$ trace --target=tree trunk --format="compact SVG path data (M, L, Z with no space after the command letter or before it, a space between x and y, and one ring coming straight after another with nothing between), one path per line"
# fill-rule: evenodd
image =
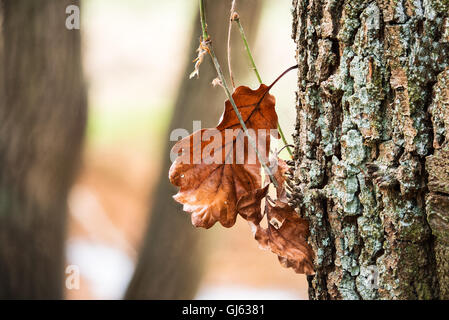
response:
M71 4L79 4L79 1L69 0L60 1L48 0L31 1L27 0L1 0L0 5L0 299L63 299L63 288L66 209L66 198L74 173L80 150L86 114L86 102L82 75L80 45L80 32L76 30L70 31L65 28L66 7Z
M208 248L204 238L207 231L196 229L192 226L189 215L182 211L182 206L176 203L172 197L177 191L168 181L168 173L171 163L169 156L169 149L172 145L167 145L164 155L163 165L158 182L158 186L153 196L154 201L151 211L150 222L139 258L135 273L129 287L125 299L190 299L194 297L201 278L204 254ZM192 44L183 76L183 80L179 91L172 121L166 136L167 140L173 130L179 128L192 130L192 121L201 119L202 128L213 127L223 110L225 97L222 88L212 88L211 81L218 76L209 58L205 57L200 69L200 78L189 80L188 76L193 70L192 57L199 44L199 39L201 32L199 17L196 17L194 31L190 43ZM231 0L221 1L206 1L206 12L209 23L208 30L211 36L216 53L222 65L226 66L226 47L229 16L231 5ZM240 2L237 8L250 41L254 38L262 1L252 0ZM237 81L242 75L238 70L249 70L249 63L243 50L237 27L234 25L232 46L233 50L233 71Z
M297 210L310 221L310 242L314 250L316 275L308 278L310 299L449 299L449 293L449 91L449 2L445 0L378 0L374 1L354 0L293 0L293 38L297 45L298 76L297 123L295 138L295 177Z

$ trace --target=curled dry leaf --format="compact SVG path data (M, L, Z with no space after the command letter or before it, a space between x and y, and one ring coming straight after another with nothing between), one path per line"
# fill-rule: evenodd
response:
M240 215L253 224L258 225L264 216L261 213L261 201L267 196L270 184L270 178L267 174L265 177L265 187L251 191L238 200L237 207ZM277 158L275 159L270 159L270 165L269 167L274 179L276 180L277 184L276 192L278 199L282 199L283 202L287 203L286 193L284 185L285 181L285 174L288 169L288 167L284 160Z
M237 208L240 215L248 221L256 225L259 224L263 217L261 213L261 203L262 199L266 197L269 187L269 183L263 188L254 190L241 197L237 204Z
M268 228L264 229L259 225L255 225L255 238L259 243L262 248L267 249L278 255L279 260L284 267L290 267L294 269L296 273L303 273L309 275L314 274L313 263L313 252L310 246L307 242L307 238L309 234L308 222L298 216L294 210L287 204L276 199L273 206L267 199L265 208L268 224Z
M260 163L250 147L229 99L225 103L225 109L220 122L215 129L202 129L176 143L171 152L178 154L170 169L169 176L171 183L180 188L174 199L184 205L184 211L191 212L192 223L198 227L211 228L218 220L224 227L230 227L234 225L239 209L238 203L241 198L247 196L240 203L240 209L243 217L252 220L257 219L257 213L251 211L255 208L255 204L251 205L248 201L254 201L260 205L261 198L261 184ZM275 98L268 93L269 88L262 83L256 91L244 86L238 87L232 95L237 106L248 129L254 134L253 138L257 139L258 151L262 156L267 157L270 143L270 132L276 132L278 118L275 109ZM236 130L237 134L230 137L228 129ZM239 147L243 147L243 152L238 152Z

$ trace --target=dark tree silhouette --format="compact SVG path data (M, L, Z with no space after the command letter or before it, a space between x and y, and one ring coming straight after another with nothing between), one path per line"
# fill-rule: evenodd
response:
M1 0L0 5L0 299L63 299L64 254L67 194L76 169L81 147L86 114L86 101L81 67L80 34L78 30L68 31L65 26L66 7L71 4L79 4L79 1L69 0Z

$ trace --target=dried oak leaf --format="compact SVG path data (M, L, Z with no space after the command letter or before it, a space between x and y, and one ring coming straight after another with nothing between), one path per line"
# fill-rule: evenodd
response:
M313 252L310 246L307 242L307 238L309 234L308 222L298 216L294 210L286 203L276 200L273 206L268 199L265 206L265 212L267 216L268 228L264 229L260 225L256 225L255 238L263 249L268 249L278 255L279 260L284 267L291 267L298 273L310 275L314 274L313 261Z
M239 121L228 99L225 103L225 109L220 122L215 129L202 129L176 143L171 151L179 154L169 170L169 178L172 184L181 188L173 198L184 205L184 211L191 212L192 224L198 227L211 228L218 220L224 227L230 227L234 225L239 211L238 202L243 196L254 197L260 208L261 194L257 190L261 188L260 164L256 158L251 164L249 156L251 152L242 130L228 142L225 138L227 129L242 129ZM266 85L262 84L256 91L242 85L236 89L232 96L248 129L253 129L255 141L261 135L266 136L262 144L258 143L259 152L266 157L269 149L270 139L270 130L276 130L278 118L275 109L275 98L268 93L269 89ZM251 220L258 214L246 212L241 201L240 210L245 211L242 216ZM237 142L242 142L244 147L243 158L236 153Z

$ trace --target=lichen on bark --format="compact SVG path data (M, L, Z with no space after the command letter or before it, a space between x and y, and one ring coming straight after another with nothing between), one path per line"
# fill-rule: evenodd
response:
M310 242L316 255L315 262L316 275L309 278L309 294L311 299L431 299L448 297L449 293L448 207L449 203L449 158L447 154L449 115L448 107L449 25L449 2L445 0L381 0L373 1L355 0L293 0L293 38L297 45L298 77L297 107L294 190L303 195L296 203L296 210L310 221ZM437 165L443 172L436 177L434 169ZM379 277L373 284L373 272Z

